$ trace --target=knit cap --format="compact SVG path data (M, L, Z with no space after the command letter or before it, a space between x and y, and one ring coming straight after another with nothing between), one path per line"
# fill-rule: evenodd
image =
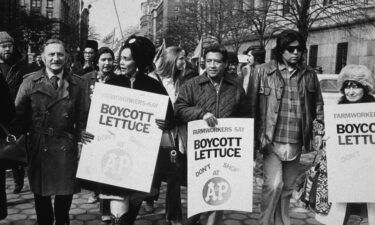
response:
M370 93L374 91L375 81L374 77L372 73L366 66L362 65L357 65L351 64L353 65L347 65L343 68L342 69L338 77L338 87L342 94L343 92L343 86L344 82L349 80L358 82L365 87L368 91Z
M6 32L4 31L0 31L0 44L7 42L9 42L14 43L14 39Z

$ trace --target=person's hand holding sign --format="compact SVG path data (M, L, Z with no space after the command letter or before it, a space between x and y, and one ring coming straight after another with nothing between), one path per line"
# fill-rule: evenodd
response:
M170 128L170 123L168 121L160 119L155 119L157 125L159 129L162 129L160 130L164 131L172 128Z
M80 141L78 143L78 159L79 159L81 154L82 148L82 144L86 144L92 142L90 141L94 139L94 135L84 130L82 131L81 132L80 137Z
M203 120L205 120L209 127L215 127L218 123L217 118L211 113L207 112L203 117Z
M84 144L90 143L92 139L93 140L94 139L94 135L84 130L82 131L81 132L81 142Z

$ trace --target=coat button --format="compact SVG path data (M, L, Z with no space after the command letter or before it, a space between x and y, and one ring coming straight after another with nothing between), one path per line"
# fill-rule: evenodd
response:
M64 146L62 146L61 149L62 151L66 151L66 147Z
M47 152L48 148L47 150L47 147L44 147L43 150L45 152Z

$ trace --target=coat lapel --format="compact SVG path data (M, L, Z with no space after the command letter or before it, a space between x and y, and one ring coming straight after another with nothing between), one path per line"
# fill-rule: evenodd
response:
M49 108L61 101L65 99L68 99L70 95L71 85L76 85L76 82L72 79L70 74L69 73L65 71L63 75L63 79L62 79L60 87L56 90L52 90L54 91L54 100L48 104L47 108Z

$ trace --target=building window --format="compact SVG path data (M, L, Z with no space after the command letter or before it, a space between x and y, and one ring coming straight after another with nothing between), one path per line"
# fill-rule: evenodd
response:
M52 19L53 17L53 12L49 11L47 11L47 17L48 19Z
M40 8L41 6L41 0L32 0L31 2L31 6L35 8Z
M338 43L337 46L336 64L336 66L335 73L338 74L341 70L347 63L347 59L348 43L346 42L342 42L344 43Z
M282 11L282 15L284 16L290 13L290 0L283 0Z
M19 6L24 7L25 7L25 0L19 0Z
M309 57L309 65L313 68L315 68L317 65L317 61L318 49L318 45L312 45L310 46Z
M53 0L47 0L47 8L53 8Z

